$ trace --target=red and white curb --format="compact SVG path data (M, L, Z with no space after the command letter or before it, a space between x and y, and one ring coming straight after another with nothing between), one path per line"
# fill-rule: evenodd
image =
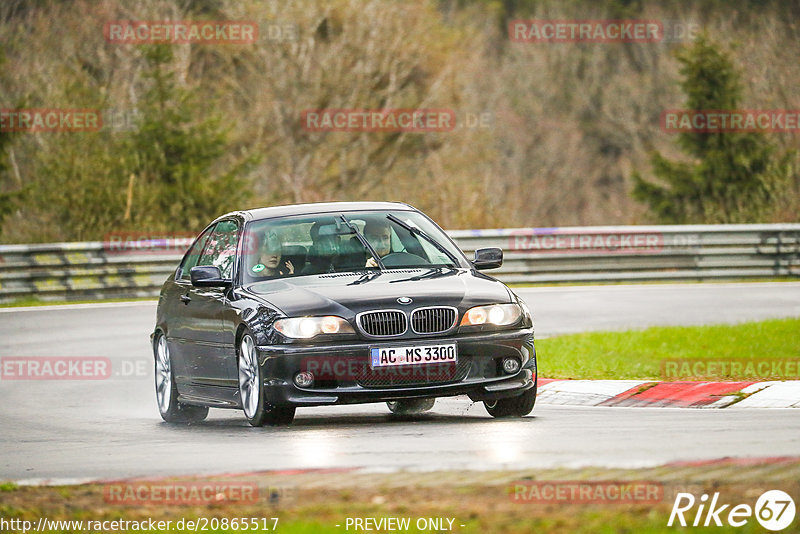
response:
M736 408L800 408L800 381L754 382L750 381L730 382L661 382L642 380L555 380L539 378L537 403L559 405L649 407Z

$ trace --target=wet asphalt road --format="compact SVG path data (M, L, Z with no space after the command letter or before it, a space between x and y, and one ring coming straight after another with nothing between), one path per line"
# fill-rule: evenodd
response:
M480 404L473 405L465 398L439 399L432 413L414 420L393 419L383 404L299 409L295 424L287 428L250 428L237 411L212 410L206 423L180 428L161 423L155 404L148 336L154 324L155 302L130 303L9 310L0 310L0 356L98 356L111 358L113 373L109 379L96 381L0 381L0 479L29 480L72 480L177 474L234 472L291 468L334 467L364 467L374 469L492 469L519 466L647 466L678 460L710 459L726 456L767 456L800 455L800 419L796 410L714 410L564 407L537 405L532 415L520 420L492 420ZM750 283L746 284L686 284L540 288L516 289L533 310L538 336L590 330L641 327L656 324L708 324L800 315L800 283Z

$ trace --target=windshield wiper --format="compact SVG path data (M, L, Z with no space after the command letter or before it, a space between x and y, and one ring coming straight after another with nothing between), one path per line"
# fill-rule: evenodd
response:
M433 268L422 274L405 279L390 280L389 283L401 282L414 281L437 278L450 275L457 271L457 267L445 266Z
M436 240L420 229L414 226L408 224L391 214L387 215L388 219L404 228L411 233L423 238L448 257L453 262L453 267L457 268L459 266L459 262L455 256Z
M380 276L381 276L382 272L380 271L370 271L361 275L361 277L354 281L349 283L348 285L358 285L369 282L375 279Z
M375 260L381 271L385 271L386 269L381 259L381 258L354 224L349 221L343 214L338 215L345 224L369 252Z

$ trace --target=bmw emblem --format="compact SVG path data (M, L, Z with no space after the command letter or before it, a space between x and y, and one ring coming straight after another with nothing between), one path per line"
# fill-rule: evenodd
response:
M413 302L411 298L407 297L399 297L398 299L397 297L397 302L400 304L406 305L411 303Z

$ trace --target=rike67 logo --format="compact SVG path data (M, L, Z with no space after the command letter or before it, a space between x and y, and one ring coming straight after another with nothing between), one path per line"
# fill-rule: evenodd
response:
M703 494L698 501L692 493L678 493L674 502L667 526L679 525L684 527L690 524L695 527L722 526L726 524L735 527L741 527L748 523L753 516L762 527L771 531L781 531L793 523L796 511L795 504L791 496L780 490L768 490L757 499L754 508L747 504L740 504L733 506L719 502L719 492L714 493L709 504L708 494Z

